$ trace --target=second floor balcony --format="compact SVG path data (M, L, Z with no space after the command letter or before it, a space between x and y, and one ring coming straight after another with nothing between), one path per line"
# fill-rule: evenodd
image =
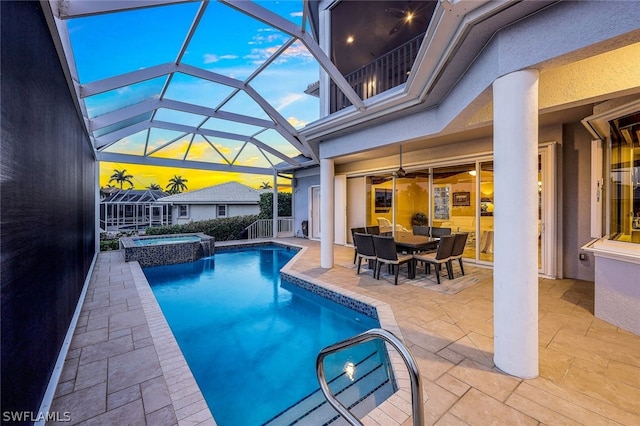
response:
M345 79L360 97L364 100L405 83L408 78L425 34L423 33L405 43L377 58L368 64L346 75ZM349 99L339 90L338 86L331 82L330 89L330 114L352 105Z

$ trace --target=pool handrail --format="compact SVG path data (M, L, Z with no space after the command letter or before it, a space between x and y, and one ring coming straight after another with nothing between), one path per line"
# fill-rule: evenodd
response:
M330 389L326 381L323 362L325 357L329 355L352 346L379 338L392 345L399 353L403 359L409 372L411 385L413 426L420 426L424 425L423 394L421 380L418 367L410 352L406 347L394 334L387 330L379 328L374 328L324 348L319 353L316 360L316 368L318 381L322 392L331 406L353 426L362 426L360 420L356 417L338 400Z

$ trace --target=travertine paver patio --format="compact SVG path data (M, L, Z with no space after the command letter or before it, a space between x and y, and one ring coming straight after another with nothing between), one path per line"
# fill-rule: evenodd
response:
M287 269L292 274L332 285L388 304L406 344L418 362L425 390L426 424L640 424L640 337L619 329L593 316L593 283L574 280L539 279L539 335L540 375L537 379L523 380L501 373L493 363L493 289L490 275L456 294L445 294L402 282L396 287L388 277L375 281L366 269L358 276L354 273L352 248L335 246L335 268L328 270L319 267L319 242L293 238L280 241L306 246L306 251ZM214 424L203 400L156 305L150 302L150 288L135 284L134 275L142 273L136 264L125 264L119 252L100 253L52 409L71 412L72 423L95 424ZM366 425L411 425L409 404L387 404L364 420Z

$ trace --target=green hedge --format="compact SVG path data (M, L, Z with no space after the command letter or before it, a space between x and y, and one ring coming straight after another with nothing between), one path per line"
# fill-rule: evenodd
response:
M259 215L260 219L273 219L273 192L267 193L269 192L261 194L259 203L260 211ZM278 217L292 217L292 193L278 192Z
M104 251L119 250L119 241L120 237L134 236L138 234L134 231L127 231L123 232L100 232L100 251Z
M110 239L106 240L101 240L100 243L100 251L105 251L118 250L119 248L119 239Z
M246 228L258 219L258 215L251 215L247 216L243 216L205 220L192 222L186 224L155 227L150 227L146 228L145 235L151 235L177 234L186 233L202 233L214 237L216 241L224 241L246 239Z

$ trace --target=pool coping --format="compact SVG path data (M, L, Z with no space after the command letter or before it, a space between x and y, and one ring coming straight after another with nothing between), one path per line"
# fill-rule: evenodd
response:
M165 318L138 261L128 262L147 320L151 335L179 424L217 424ZM216 248L250 247L270 244L299 249L292 259L280 270L282 274L313 285L324 291L314 293L325 296L326 292L339 295L355 301L359 304L370 305L375 311L381 328L391 332L403 342L403 337L392 310L388 304L375 299L297 272L292 267L304 255L308 248L304 246L272 239L265 239L251 242L242 241L224 242L216 242ZM390 344L386 344L389 359L396 385L397 391L360 420L378 422L374 419L391 415L401 422L409 418L412 401L410 377L404 361L398 352ZM397 418L406 415L405 419Z
M140 265L137 261L128 262L147 322L151 336L165 381L167 385L168 391L179 425L185 425L206 424L217 425L214 418L174 336L144 274Z

